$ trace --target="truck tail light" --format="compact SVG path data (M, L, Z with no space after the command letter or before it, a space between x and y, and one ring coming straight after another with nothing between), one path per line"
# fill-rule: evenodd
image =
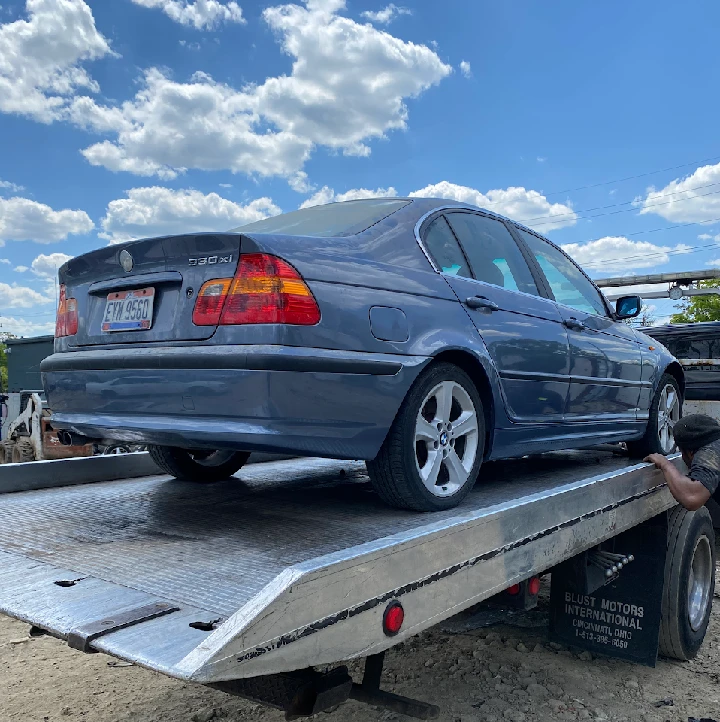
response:
M193 322L197 325L283 324L300 325L316 325L320 320L320 310L309 288L296 270L282 259L266 254L247 254L241 256L234 279L217 279L204 283L198 295L193 314Z
M78 313L77 300L74 298L66 298L66 286L61 283L59 293L59 301L56 322L55 338L58 338L75 335L78 330Z
M383 630L386 636L394 636L398 634L403 624L405 615L403 607L401 603L397 601L394 601L389 604L384 613L383 618Z

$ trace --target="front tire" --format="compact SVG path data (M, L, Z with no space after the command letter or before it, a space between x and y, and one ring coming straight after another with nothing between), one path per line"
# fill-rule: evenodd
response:
M483 406L478 391L469 376L460 368L448 363L437 363L422 374L408 393L377 457L367 463L368 473L376 491L384 501L394 507L418 511L437 511L451 508L459 504L474 486L483 459L485 440L485 424Z
M656 453L667 455L676 450L673 429L675 424L682 417L682 397L677 379L668 374L663 374L651 404L648 423L645 434L641 439L627 443L628 450L631 456L641 458Z
M211 483L227 479L237 472L248 460L250 453L223 450L209 451L192 451L174 447L156 446L150 445L148 449L152 459L160 469L180 480L198 483Z

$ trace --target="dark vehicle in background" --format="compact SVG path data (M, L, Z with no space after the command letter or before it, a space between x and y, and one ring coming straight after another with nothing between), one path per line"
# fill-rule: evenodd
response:
M89 438L148 444L157 463L175 477L203 482L224 478L238 470L252 451L365 460L375 489L391 505L418 510L439 510L457 505L470 490L484 461L624 440L636 454L673 451L672 425L680 416L684 384L682 368L665 349L621 321L640 313L639 297L622 297L612 310L599 289L565 253L533 231L487 211L446 200L384 198L325 205L272 217L228 232L177 235L106 247L71 260L59 270L60 302L54 355L42 362L44 382L58 428L70 444Z
M689 401L720 401L720 322L703 322L697 323L659 326L640 329L646 334L654 338L664 345L672 355L676 357L684 369L686 381L685 399Z

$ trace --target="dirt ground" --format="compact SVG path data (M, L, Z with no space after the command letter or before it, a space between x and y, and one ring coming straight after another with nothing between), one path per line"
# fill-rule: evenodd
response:
M683 663L661 659L654 670L571 650L548 642L546 629L497 626L452 635L438 627L389 651L383 679L383 688L440 705L442 722L533 722L577 720L610 720L614 722L686 722L690 718L720 720L720 603L716 604L704 646L695 660ZM85 655L50 637L29 637L27 625L0 615L0 722L69 722L74 719L90 722L226 722L258 720L280 722L283 714L195 685L183 683L100 654ZM350 701L327 717L328 722L359 722L409 719ZM361 678L361 663L350 663L351 674L357 679ZM720 583L715 596L720 597Z

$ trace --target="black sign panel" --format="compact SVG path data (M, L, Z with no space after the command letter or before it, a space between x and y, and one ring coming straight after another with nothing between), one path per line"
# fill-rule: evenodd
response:
M594 584L588 585L588 578L593 567L586 552L552 570L550 625L550 635L553 640L572 646L654 667L657 659L667 538L667 514L662 514L602 545L604 550L620 554L634 556L634 561L624 567L617 578L596 589Z

